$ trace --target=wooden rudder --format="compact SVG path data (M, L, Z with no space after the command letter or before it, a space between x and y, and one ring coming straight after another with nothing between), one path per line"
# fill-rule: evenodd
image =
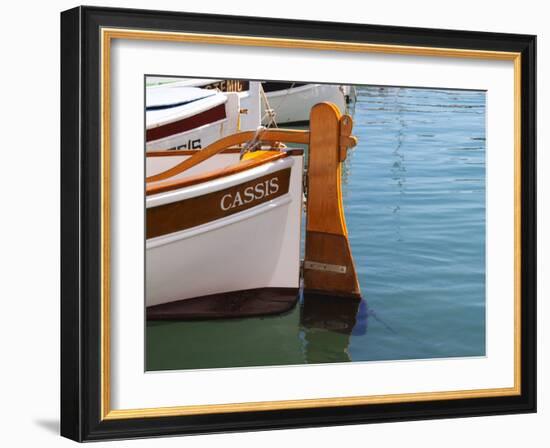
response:
M331 103L319 103L312 108L310 119L310 133L307 180L306 244L303 270L304 292L342 296L357 298L361 296L359 285L349 243L343 207L341 188L341 164L347 155L347 148L356 145L356 139L351 136L352 118L347 115L342 116L336 106Z

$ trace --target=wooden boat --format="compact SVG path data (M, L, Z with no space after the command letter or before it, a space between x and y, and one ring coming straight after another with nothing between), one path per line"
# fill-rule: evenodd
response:
M304 288L315 292L357 297L360 293L347 236L341 203L340 184L340 163L345 157L347 147L355 145L355 140L351 136L351 117L342 117L334 104L322 103L312 109L310 130L262 129L256 132L246 131L228 136L199 151L147 152L146 215L146 295L147 315L149 319L166 319L245 316L283 312L295 305L299 294L301 277L300 246L301 219L303 199L303 149L287 149L280 143L309 145L309 163L306 256L303 266Z

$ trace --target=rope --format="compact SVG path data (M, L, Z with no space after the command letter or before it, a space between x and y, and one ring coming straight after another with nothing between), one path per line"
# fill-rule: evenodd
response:
M282 99L278 106L280 109L282 106L290 95L290 92L294 87L296 83L297 82L293 82L287 90L287 92L283 98Z
M266 129L264 126L258 126L254 135L252 139L247 142L241 149L239 158L242 159L244 155L248 152L251 152L256 150L261 143L261 137L263 133Z
M265 105L266 113L261 119L262 122L267 117L269 118L268 127L272 127L277 128L278 126L275 119L276 112L274 110L270 105L265 92L263 88L263 86L260 82L260 91L261 99L264 101Z

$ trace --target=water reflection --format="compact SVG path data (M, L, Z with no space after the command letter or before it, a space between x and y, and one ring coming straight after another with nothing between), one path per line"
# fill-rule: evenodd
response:
M365 301L361 299L347 298L308 293L304 295L301 306L300 324L303 332L304 354L306 363L333 362L344 362L351 361L349 347L351 336L365 335L367 328L367 306Z
M402 89L396 89L395 111L397 116L396 121L398 125L396 131L395 142L395 147L392 153L393 158L393 162L390 170L391 174L391 178L395 183L398 193L395 199L395 203L392 210L396 236L396 240L402 242L401 223L401 218L400 214L403 197L405 193L406 174L405 157L401 150L405 139L407 125L403 114L404 106L400 100Z
M339 297L317 294L309 294L304 294L302 305L300 321L301 325L305 328L318 328L332 331L344 334L351 334L356 322L359 307L360 299Z

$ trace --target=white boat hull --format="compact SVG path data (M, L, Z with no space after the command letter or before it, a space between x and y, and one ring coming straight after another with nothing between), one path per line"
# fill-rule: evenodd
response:
M200 126L185 132L173 134L166 137L146 142L146 151L175 150L187 149L185 150L202 149L228 135L236 133L239 128L239 115L240 103L238 94L227 94L227 100L225 103L225 112L226 118Z
M168 202L196 197L237 185L289 168L291 169L288 193L238 213L181 231L148 239L146 245L146 303L147 307L216 294L260 288L298 288L300 265L300 228L302 197L302 156L293 156L271 162L235 175L186 188L182 191L171 192L147 198L147 208L161 205Z
M146 151L179 150L195 150L204 148L224 137L243 130L256 130L260 125L261 120L260 111L260 82L250 82L248 91L240 92L226 92L217 94L228 98L225 104L225 114L226 118L194 128L185 132L176 133L166 137L146 142ZM196 84L200 86L201 82L184 82L170 83L169 86L176 87L183 87L188 84L192 90ZM155 89L160 87L151 87Z

